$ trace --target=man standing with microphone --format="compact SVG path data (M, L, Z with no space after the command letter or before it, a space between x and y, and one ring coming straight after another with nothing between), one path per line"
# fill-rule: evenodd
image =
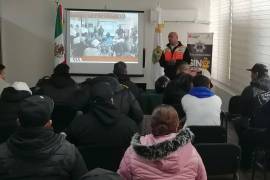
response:
M176 75L177 66L185 62L189 64L190 64L191 60L191 58L188 50L186 46L185 46L179 41L178 40L178 34L175 32L170 32L168 36L168 40L169 42L167 45L167 46L163 52L161 57L159 61L160 65L160 66L164 67L164 74L172 80Z

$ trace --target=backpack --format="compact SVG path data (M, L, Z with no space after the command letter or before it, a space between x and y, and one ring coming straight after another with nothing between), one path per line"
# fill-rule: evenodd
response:
M270 91L266 91L261 93L260 93L256 95L254 100L255 106L256 107L260 108L264 105L269 101L270 101Z
M251 126L255 128L266 128L268 123L267 120L269 118L265 118L265 114L264 110L265 105L270 103L270 91L266 91L261 93L260 93L255 96L254 99L254 104L256 108L250 123Z

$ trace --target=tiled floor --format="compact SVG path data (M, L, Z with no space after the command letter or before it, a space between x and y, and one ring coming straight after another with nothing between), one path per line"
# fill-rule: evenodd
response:
M228 123L228 143L238 144L238 138L234 128L232 124L233 123ZM150 122L151 116L147 115L146 115L142 124L142 134L146 134L150 133ZM251 180L251 170L247 171L244 171L240 170L239 173L239 180ZM231 176L214 177L210 177L207 179L212 180L227 180L232 179L232 176L230 175ZM257 170L255 176L255 180L264 180L263 178L263 174L261 171ZM270 180L270 172L268 172L268 176L267 180Z

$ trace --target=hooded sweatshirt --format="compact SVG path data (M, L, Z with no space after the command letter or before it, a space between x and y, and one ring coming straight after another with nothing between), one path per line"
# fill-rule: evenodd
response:
M56 105L70 105L72 104L71 100L75 93L78 89L77 85L73 79L68 75L52 75L50 79L40 87L40 90L36 93L46 95L52 98L54 101Z
M27 91L18 91L16 90L12 87L8 87L3 90L2 95L0 101L0 142L3 142L7 140L10 135L14 133L17 128L18 124L17 121L19 109L19 103L24 99L32 95Z
M115 171L118 167L121 159L126 149L129 145L131 138L136 131L137 133L137 126L135 122L120 112L114 105L107 101L104 101L100 99L96 99L95 101L90 104L89 110L86 114L79 116L73 120L69 127L66 130L68 140L75 144L81 148L87 148L86 153L86 162L89 170L91 169L99 167Z
M214 94L209 88L203 87L193 87L188 94L183 97L181 101L183 109L184 110L186 114L186 118L185 127L192 126L219 126L221 122L220 119L221 108L222 102L221 98Z
M241 95L241 115L246 118L251 118L255 112L256 107L257 109L256 105L254 101L255 97L261 93L263 93L269 91L270 91L270 80L269 76L264 76L264 77L251 81L250 85L246 87L243 91Z
M90 103L89 111L85 114L79 116L75 118L67 129L66 128L67 137L70 141L80 146L84 145L101 146L128 146L131 138L136 131L137 133L137 126L135 122L120 112L118 108L117 108L112 104L108 102L100 100Z
M140 96L140 90L135 83L132 82L128 76L129 75L121 74L123 75L119 75L117 76L118 80L120 83L121 84L128 87L128 88L133 94L136 99L139 100Z
M100 82L108 82L111 86L114 92L114 96L113 97L114 101L114 105L124 114L131 118L133 120L138 124L143 120L143 112L138 101L133 94L129 89L129 88L122 86L116 78L110 77L105 77L99 77L95 78L92 80L90 85L93 85ZM101 91L105 91L103 88Z
M156 137L151 134L144 136L135 135L132 140L131 145L127 150L121 162L118 172L125 180L176 180L206 180L207 178L205 169L201 158L196 150L190 142L193 136L189 129L183 129L178 133L174 133L163 136Z
M51 179L55 180L66 179L79 179L83 174L87 172L86 166L79 153L75 146L69 143L65 140L65 136L56 134L50 129L40 127L35 128L20 128L8 139L7 143L1 144L0 149L0 180L9 179L19 179L17 180L26 179L40 179L47 180Z

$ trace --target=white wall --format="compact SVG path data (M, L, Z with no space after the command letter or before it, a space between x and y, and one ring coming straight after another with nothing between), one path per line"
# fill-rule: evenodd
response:
M51 74L53 69L53 43L54 33L55 9L54 0L0 0L1 2L3 22L2 23L3 31L2 29L3 60L7 67L7 77L9 82L18 81L25 81L32 87L40 77ZM144 45L146 49L146 63L145 76L142 78L133 78L134 81L147 83L149 88L153 87L151 68L151 58L153 46L154 28L154 24L149 23L149 10L157 5L157 0L73 0L63 0L63 4L65 8L103 9L106 1L108 9L131 10L145 10L145 36ZM206 17L209 10L209 0L194 0L190 1L182 0L161 0L160 2L161 8L168 9L183 9L194 8L199 10L199 14L204 14ZM186 43L186 36L187 32L208 32L208 25L189 23L174 23L170 22L165 24L164 37L164 43L167 43L167 33L171 31L176 31L180 34L180 38ZM82 78L75 78L79 81L82 81Z

